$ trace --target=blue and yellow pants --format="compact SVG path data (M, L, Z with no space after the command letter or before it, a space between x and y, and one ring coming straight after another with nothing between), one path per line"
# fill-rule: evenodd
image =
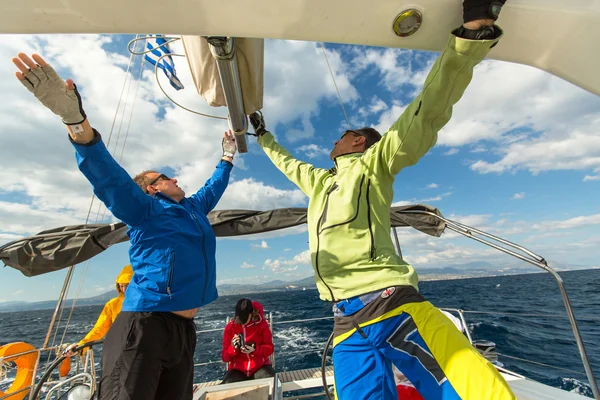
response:
M402 290L397 290L393 295L373 302L354 315L336 317L333 359L336 397L340 400L398 399L391 364L396 366L411 382L425 400L449 399L476 400L515 400L515 396L496 368L479 353L449 319L430 303L426 301L409 302L389 309L386 304L402 303L402 299L392 299L396 295L401 295ZM369 312L376 316L369 320Z

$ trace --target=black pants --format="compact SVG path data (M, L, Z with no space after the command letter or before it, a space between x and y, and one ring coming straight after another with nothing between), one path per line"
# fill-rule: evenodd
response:
M275 376L275 372L271 365L265 365L255 372L252 376L248 377L244 372L234 369L228 371L225 376L221 384L231 383L236 382L255 379L260 379Z
M120 312L106 336L102 350L100 386L98 392L98 400L191 400L193 387L193 358L196 342L195 324L192 320L167 312Z

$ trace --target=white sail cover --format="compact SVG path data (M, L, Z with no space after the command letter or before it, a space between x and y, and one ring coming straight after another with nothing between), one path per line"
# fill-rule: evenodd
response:
M220 80L217 65L205 38L198 36L191 36L183 35L182 40L190 69L197 91L209 105L216 107L227 106ZM244 112L248 115L263 108L263 86L264 39L236 38L235 46L244 106Z

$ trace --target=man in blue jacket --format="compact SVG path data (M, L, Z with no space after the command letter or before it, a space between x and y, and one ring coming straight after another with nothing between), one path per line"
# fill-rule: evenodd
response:
M177 184L177 180L155 171L144 171L133 179L109 154L98 132L92 128L83 110L80 96L72 80L66 82L38 55L33 55L33 60L22 53L12 60L19 70L16 75L20 81L42 104L61 117L74 147L79 168L92 185L96 195L116 217L128 225L131 245L129 255L134 274L127 289L122 309L105 338L102 357L102 371L98 399L106 400L192 399L193 357L196 341L194 316L200 307L214 301L218 296L216 286L216 238L206 215L216 206L227 186L232 165L232 160L237 148L231 132L226 132L223 139L223 156L212 176L200 190L188 197Z

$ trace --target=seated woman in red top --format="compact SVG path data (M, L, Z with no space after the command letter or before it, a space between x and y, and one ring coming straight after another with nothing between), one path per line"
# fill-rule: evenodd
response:
M228 370L221 384L247 380L273 377L275 373L269 358L274 353L274 348L271 331L267 322L264 318L264 310L260 303L244 298L238 301L235 310L235 319L229 322L225 328L222 349L222 360L228 363Z

